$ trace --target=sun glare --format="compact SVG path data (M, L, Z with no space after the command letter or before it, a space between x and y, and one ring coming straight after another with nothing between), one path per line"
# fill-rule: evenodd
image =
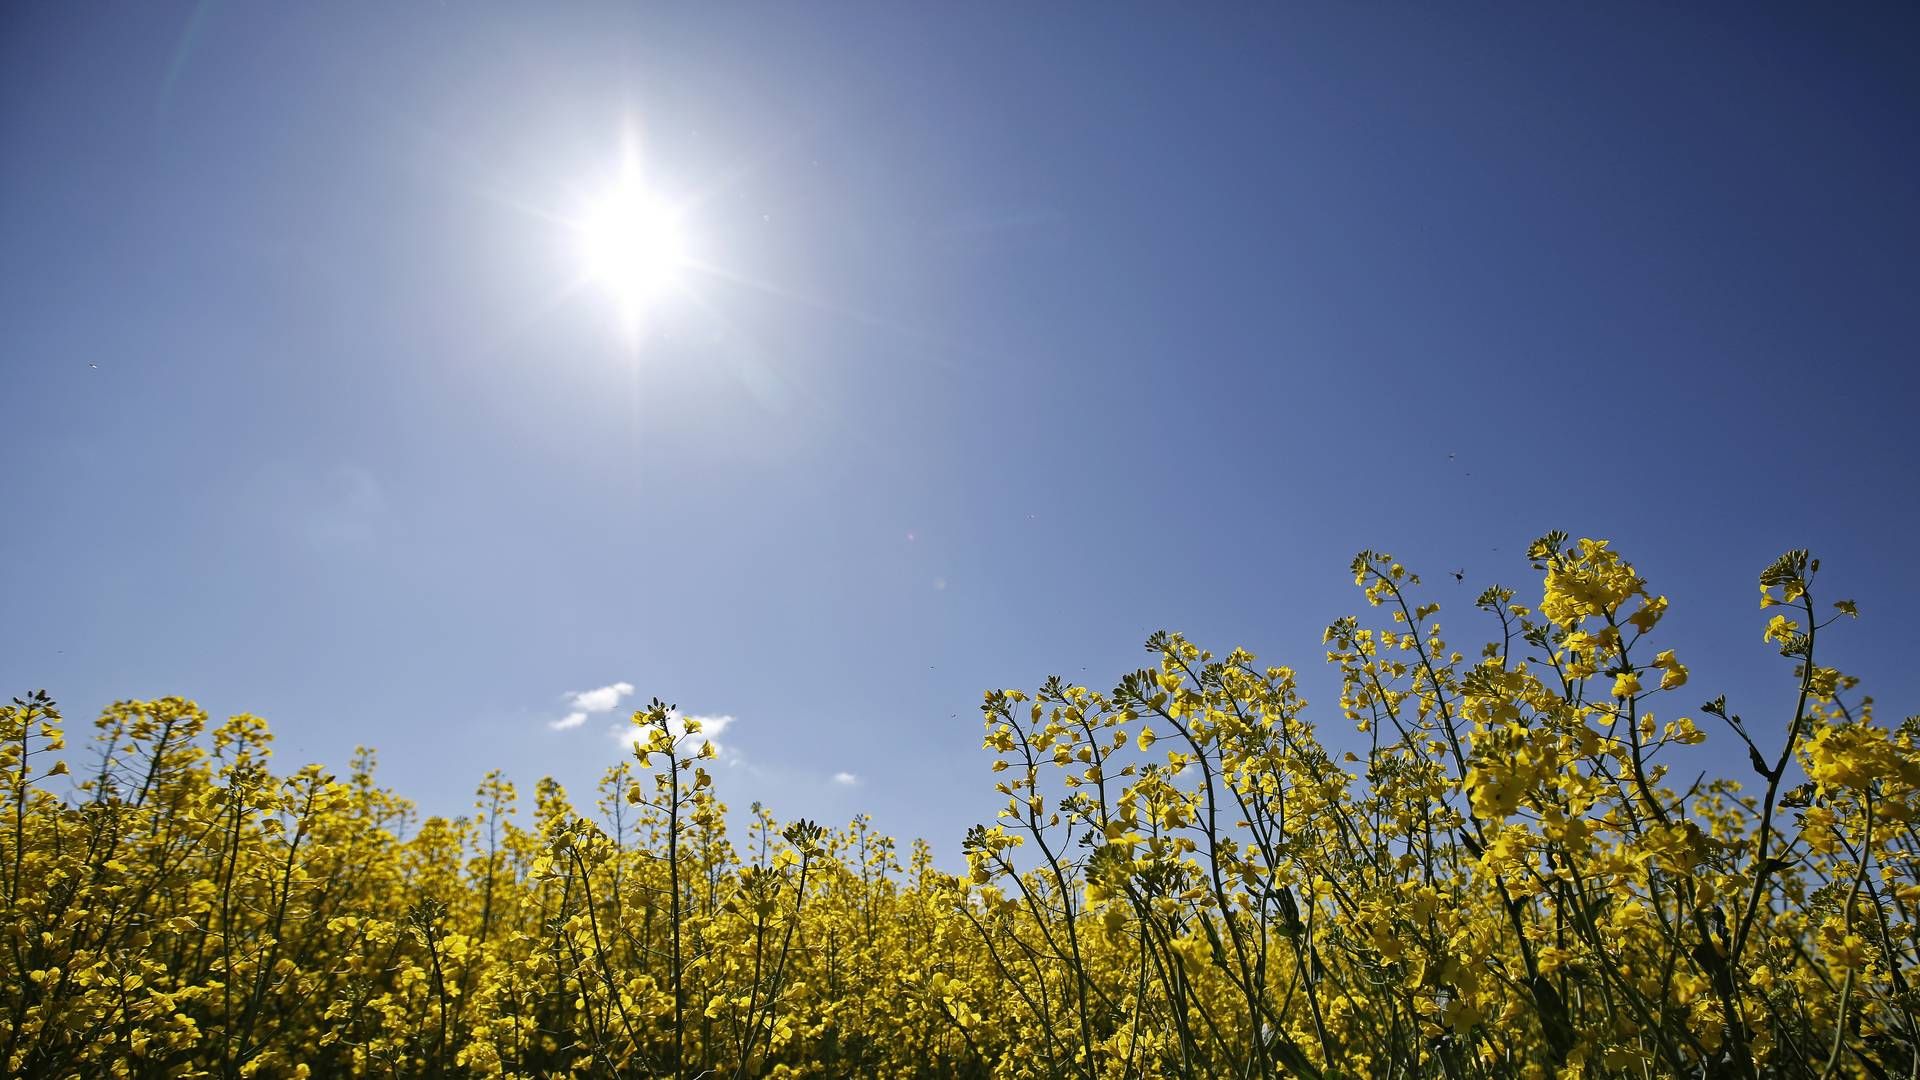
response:
M624 185L593 207L579 223L580 250L590 277L621 303L630 316L637 316L678 282L686 260L685 239L678 210L637 184Z

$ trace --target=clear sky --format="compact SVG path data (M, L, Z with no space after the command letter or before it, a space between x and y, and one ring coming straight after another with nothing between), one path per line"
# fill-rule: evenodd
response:
M1675 605L1663 629L1704 697L1723 690L1757 728L1790 707L1790 670L1761 640L1755 574L1784 548L1812 547L1829 597L1857 596L1863 621L1823 641L1880 696L1886 722L1920 710L1916 325L1920 320L1920 26L1911 7L1512 6L739 5L9 4L0 21L0 596L0 682L52 690L79 727L111 699L179 694L273 722L284 766L379 746L385 779L431 812L461 812L486 769L587 785L621 751L607 727L654 693L725 724L724 798L838 822L859 811L954 858L961 829L996 810L976 706L984 687L1035 685L1051 672L1109 687L1160 626L1299 666L1329 738L1343 737L1319 632L1362 603L1344 570L1361 547L1389 550L1424 572L1457 644L1492 634L1469 601L1494 580L1539 593L1521 550L1546 529L1613 538ZM689 265L633 334L609 290L584 280L577 219L621 174L627 145L681 218Z

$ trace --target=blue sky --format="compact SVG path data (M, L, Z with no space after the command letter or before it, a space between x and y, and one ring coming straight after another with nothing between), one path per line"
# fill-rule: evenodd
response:
M1904 632L1919 603L1915 345L1920 254L1920 91L1911 8L1775 11L1703 6L1453 10L1366 4L1217 8L810 5L200 5L10 7L0 37L0 495L11 514L0 534L0 673L11 693L46 685L80 723L112 699L177 693L272 721L286 765L378 745L385 779L431 812L460 812L487 768L586 787L621 752L607 725L654 693L726 724L725 798L840 822L858 811L953 858L961 829L996 809L976 708L984 687L1034 685L1051 672L1109 687L1157 627L1299 666L1329 738L1343 740L1319 632L1361 601L1344 571L1356 549L1388 549L1425 573L1456 643L1487 636L1471 594L1497 580L1538 598L1523 546L1548 528L1612 538L1675 604L1663 629L1704 697L1724 690L1754 726L1790 707L1790 671L1761 641L1755 574L1781 549L1812 547L1830 597L1857 596L1863 617L1828 654L1867 680L1889 722L1920 708L1920 671ZM568 220L616 175L632 135L654 188L681 206L695 267L632 343L604 290L585 286ZM624 683L613 707L557 732L579 693Z

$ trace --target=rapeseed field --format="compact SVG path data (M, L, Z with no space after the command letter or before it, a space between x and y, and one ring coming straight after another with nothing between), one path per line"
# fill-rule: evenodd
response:
M1478 596L1485 646L1454 645L1413 573L1384 553L1362 553L1351 566L1373 619L1343 618L1325 631L1341 699L1309 708L1290 669L1157 633L1148 665L1102 691L1061 681L987 693L980 791L991 819L964 836L965 873L942 872L925 842L904 849L860 818L841 828L781 820L756 803L736 834L706 765L713 749L659 700L634 714L637 748L582 804L549 780L524 793L500 773L483 778L471 815L423 819L378 781L371 749L338 776L316 766L276 772L266 722L244 714L217 724L190 700L121 701L95 720L92 752L76 752L55 701L38 691L0 711L1 1044L7 1075L34 1077L1436 1077L1912 1077L1919 1075L1920 717L1888 725L1827 653L1857 612L1852 600L1817 595L1818 560L1793 551L1763 570L1753 640L1779 652L1798 688L1783 701L1714 696L1690 683L1685 644L1662 634L1667 599L1606 543L1551 534L1531 545L1539 586ZM1334 753L1317 734L1328 723L1358 728L1360 751ZM1737 775L1699 775L1682 761L1744 762Z

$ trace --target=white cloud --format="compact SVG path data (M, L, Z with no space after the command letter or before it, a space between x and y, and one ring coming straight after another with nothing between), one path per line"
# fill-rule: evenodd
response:
M736 720L732 715L711 715L683 714L676 710L669 714L668 724L670 732L677 738L686 736L688 740L681 744L683 752L693 752L702 744L712 745L720 759L730 764L739 761L738 755L721 744L720 737ZM628 721L622 721L609 728L609 735L616 740L631 745L638 745L644 738L645 730ZM700 730L689 735L685 727L688 720L694 721Z
M571 693L571 704L574 709L589 713L598 713L610 711L616 707L622 699L633 694L635 690L634 685L623 680L609 685L586 691Z
M832 778L834 783L843 786L857 786L860 782L860 777L853 773L845 771L841 771L834 774Z
M562 717L548 722L547 727L557 731L570 730L582 726L591 715L612 711L622 700L635 692L634 684L624 681L619 681L608 685L585 691L570 692L565 695L570 711Z

